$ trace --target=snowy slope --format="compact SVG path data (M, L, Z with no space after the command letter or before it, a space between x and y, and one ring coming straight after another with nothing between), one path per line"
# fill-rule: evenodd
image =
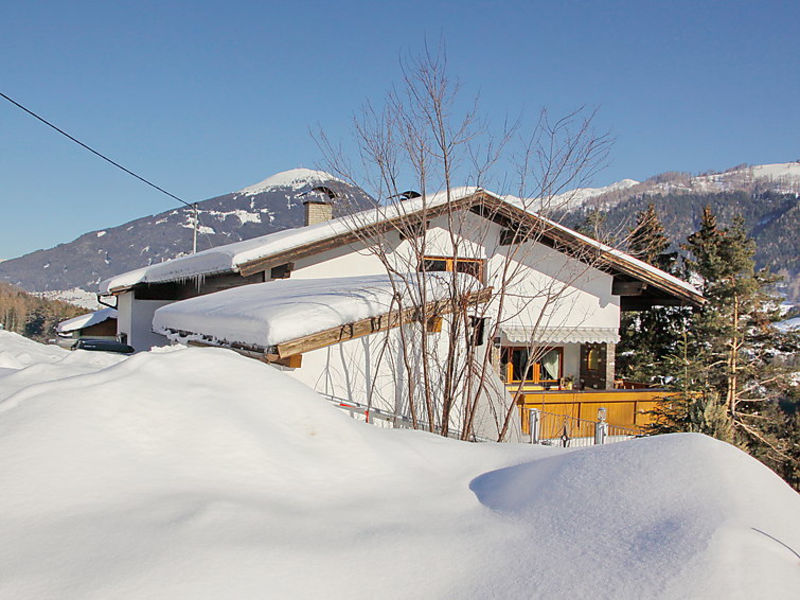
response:
M794 317L789 319L788 319L775 323L775 327L779 330L783 332L796 331L800 331L800 317Z
M800 548L800 497L763 466L731 446L696 435L666 436L574 451L523 446L463 443L405 430L381 430L350 420L305 387L272 368L224 350L195 348L137 354L112 365L30 385L6 396L4 383L26 370L0 377L0 597L5 598L561 598L792 598L800 585L799 558L787 547Z
M95 294L99 281L112 275L187 254L192 251L194 215L191 209L179 207L122 224L87 233L70 242L5 261L0 264L0 281L11 283L30 291L46 291L52 297L75 301L88 308L97 308L96 299L91 296L86 300L76 288ZM364 192L323 172L304 169L294 169L274 175L261 183L241 190L199 202L198 249L201 250L303 225L302 193L321 184L335 188L342 199L335 209L339 215L347 212L349 206L366 206L368 201Z
M768 191L790 194L800 194L800 160L796 162L738 166L719 173L709 173L694 176L686 173L669 173L658 175L643 182L624 180L608 187L590 191L585 197L576 196L582 201L574 201L570 203L568 210L587 205L608 208L629 197L644 194L692 193L697 194L728 192L740 190L747 192L763 192Z
M564 210L569 211L577 209L585 205L591 200L600 197L606 198L606 203L610 202L612 197L620 198L624 197L625 192L634 186L638 186L641 182L631 179L624 179L606 186L595 188L580 188L556 195L546 201L546 206L541 207L544 210L552 210L559 211Z
M244 188L235 193L250 196L279 189L290 189L295 191L306 190L316 185L320 185L331 181L342 182L327 172L302 168L297 168L275 174L256 184Z

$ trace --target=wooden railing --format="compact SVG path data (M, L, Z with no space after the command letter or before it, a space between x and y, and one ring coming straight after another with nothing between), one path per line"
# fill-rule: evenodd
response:
M598 420L598 412L603 408L605 412L605 420L611 425L640 430L652 423L653 417L651 413L662 399L671 397L675 393L662 389L574 390L526 390L520 393L516 399L519 408L523 433L529 434L528 412L532 408L574 419L582 419L592 421ZM513 395L516 390L510 387L509 392Z
M602 418L596 421L585 419L580 419L531 408L528 412L529 430L528 434L530 443L567 447L582 447L616 442L634 438L642 434L641 428L628 428L609 424Z

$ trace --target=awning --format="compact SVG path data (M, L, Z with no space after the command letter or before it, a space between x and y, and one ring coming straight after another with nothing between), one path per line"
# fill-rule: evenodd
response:
M557 344L570 343L618 343L619 339L618 329L614 328L590 327L544 327L504 326L500 328L507 342L524 344L535 343Z

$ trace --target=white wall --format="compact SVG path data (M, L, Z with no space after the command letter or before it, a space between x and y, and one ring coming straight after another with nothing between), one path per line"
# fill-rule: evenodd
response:
M167 300L148 300L134 299L132 291L122 293L118 297L118 318L117 333L127 334L127 343L134 347L136 351L145 351L154 346L164 346L170 343L167 338L152 331L152 321L155 310L171 302Z
M410 418L408 372L403 359L400 329L392 330L351 340L303 354L301 368L288 370L289 374L324 395L348 402L354 402ZM512 402L499 377L492 370L489 374L487 389L481 394L474 422L474 433L480 437L493 440L497 438L499 427L496 415L505 415L505 410ZM441 411L443 376L443 368L433 368L429 370L434 399ZM444 357L448 326L445 321L442 332L425 334L429 344L440 347L437 356ZM458 432L463 422L459 404L451 413L450 428ZM515 410L507 440L516 440L519 430ZM421 362L417 361L412 367L412 379L417 382L422 381ZM416 402L417 414L425 421L423 398L417 389ZM405 339L412 339L420 330L419 326L404 326ZM421 356L414 352L408 352L408 356ZM484 345L478 351L483 352Z

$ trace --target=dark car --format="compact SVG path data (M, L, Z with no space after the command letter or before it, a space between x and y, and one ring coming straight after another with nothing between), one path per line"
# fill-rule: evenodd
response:
M99 351L130 354L136 350L131 346L112 339L79 338L71 347L70 350L76 350L78 349L90 351Z

